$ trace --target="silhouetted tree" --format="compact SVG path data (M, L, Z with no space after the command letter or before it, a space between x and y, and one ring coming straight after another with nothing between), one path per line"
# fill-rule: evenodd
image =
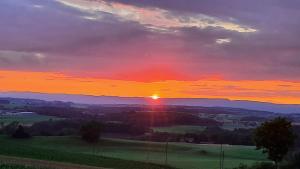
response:
M11 136L17 129L19 125L19 122L15 121L14 121L10 123L5 126L4 126L2 130L4 134Z
M89 122L88 122L82 125L80 131L82 139L90 143L95 143L99 141L101 134L102 128L102 124L99 122L95 121L91 121Z
M29 134L26 132L25 131L24 127L21 125L19 125L17 129L12 135L13 138L23 139L24 138L30 138L30 134Z
M275 162L275 165L277 169L278 167L278 163L282 161L283 157L288 153L289 149L294 143L294 141L296 137L294 133L293 134L292 126L291 122L282 117L278 117L274 119L263 123L262 123L260 127L258 127L255 131L254 139L257 149L262 149L264 153L267 153L269 159Z

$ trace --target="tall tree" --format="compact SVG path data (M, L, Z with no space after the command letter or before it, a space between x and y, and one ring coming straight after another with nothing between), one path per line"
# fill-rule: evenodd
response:
M262 149L264 153L267 153L270 160L274 161L276 168L278 168L278 163L282 161L283 157L288 153L290 147L293 146L295 138L296 138L295 134L293 133L292 126L291 122L286 119L281 117L278 117L274 119L263 123L255 130L254 140L257 148L258 149Z

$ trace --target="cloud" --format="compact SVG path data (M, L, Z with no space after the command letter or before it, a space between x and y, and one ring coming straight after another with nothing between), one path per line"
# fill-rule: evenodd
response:
M296 20L300 15L296 1L291 1L283 3L276 0L273 4L268 0L247 2L234 0L226 3L218 0L184 1L180 0L164 1L153 0L149 1L125 0L104 1L62 0L26 0L22 1L14 0L0 0L0 7L0 50L2 54L0 62L0 69L63 72L76 76L131 80L140 81L152 81L175 80L181 81L205 79L209 78L218 79L243 80L276 80L299 81L300 65L300 43L298 38L300 23ZM255 32L246 32L252 29L258 30ZM34 5L44 6L36 9Z
M23 66L24 63L36 65L34 64L41 64L46 57L44 54L40 53L21 52L13 51L1 51L0 49L0 64L2 67L13 66L11 65L20 66L24 67Z
M35 8L39 8L40 9L45 7L42 5L41 5L36 4L32 6Z
M232 42L231 41L231 39L227 38L219 38L221 39L216 39L216 43L219 44L223 44Z
M244 25L240 25L232 22L227 22L217 18L202 14L195 14L175 15L169 11L158 8L142 8L135 6L126 5L119 3L108 3L107 1L99 0L95 1L77 0L56 0L63 4L80 10L89 13L94 16L98 16L104 13L108 13L116 16L123 20L127 20L137 22L149 28L157 29L158 30L171 28L190 27L196 27L202 29L209 27L217 27L228 30L240 32L256 32L257 30L253 28Z

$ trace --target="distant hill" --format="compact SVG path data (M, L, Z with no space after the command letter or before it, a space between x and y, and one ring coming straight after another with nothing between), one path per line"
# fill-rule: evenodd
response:
M300 105L282 104L275 104L266 102L244 101L240 100L218 99L194 98L169 98L167 99L158 99L160 100L154 104L169 105L196 106L211 107L226 107L247 109L254 110L267 111L277 113L300 113ZM19 98L38 99L48 101L59 101L79 103L88 104L106 104L131 105L135 104L142 105L149 105L154 103L150 98L136 97L127 97L105 96L98 96L82 95L60 94L33 93L29 92L0 92L0 97Z

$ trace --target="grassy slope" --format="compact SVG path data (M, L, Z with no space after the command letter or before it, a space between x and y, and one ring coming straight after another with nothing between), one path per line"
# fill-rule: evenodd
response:
M18 165L13 165L1 164L0 167L0 169L38 169L36 168L29 167Z
M0 155L0 164L10 165L15 165L12 167L19 166L25 166L34 168L45 169L108 169L106 168L101 168L93 166L81 165L71 163L59 162L54 161L40 160L28 158L16 157Z
M113 158L104 157L87 152L83 151L82 147L76 148L76 144L79 143L88 150L92 152L92 147L84 143L79 140L73 138L57 137L43 137L26 140L15 140L7 138L2 136L0 139L0 148L1 146L0 154L14 156L24 157L38 159L54 161L67 162L95 166L103 167L107 168L124 169L140 169L144 168L151 169L166 169L171 167L160 166L158 165L148 164L141 162L132 161Z
M35 158L50 160L72 162L82 164L124 169L130 168L131 169L138 169L149 168L147 164L129 161L125 160L132 160L146 162L151 162L159 164L163 164L165 159L164 152L165 145L161 143L150 143L135 141L106 139L94 147L82 142L79 138L59 137L39 137L29 140L12 140L4 137L0 137L1 154ZM219 151L219 146L213 145L197 145L178 143L172 143L169 147L169 164L178 168L191 169L207 168L214 169L218 169ZM225 146L225 168L236 166L240 163L244 163L249 164L258 161L262 161L266 159L259 151L255 151L253 147L241 146ZM99 156L115 157L113 158L104 158ZM156 166L152 166L152 168L160 168ZM124 160L117 160L119 159L126 159Z

